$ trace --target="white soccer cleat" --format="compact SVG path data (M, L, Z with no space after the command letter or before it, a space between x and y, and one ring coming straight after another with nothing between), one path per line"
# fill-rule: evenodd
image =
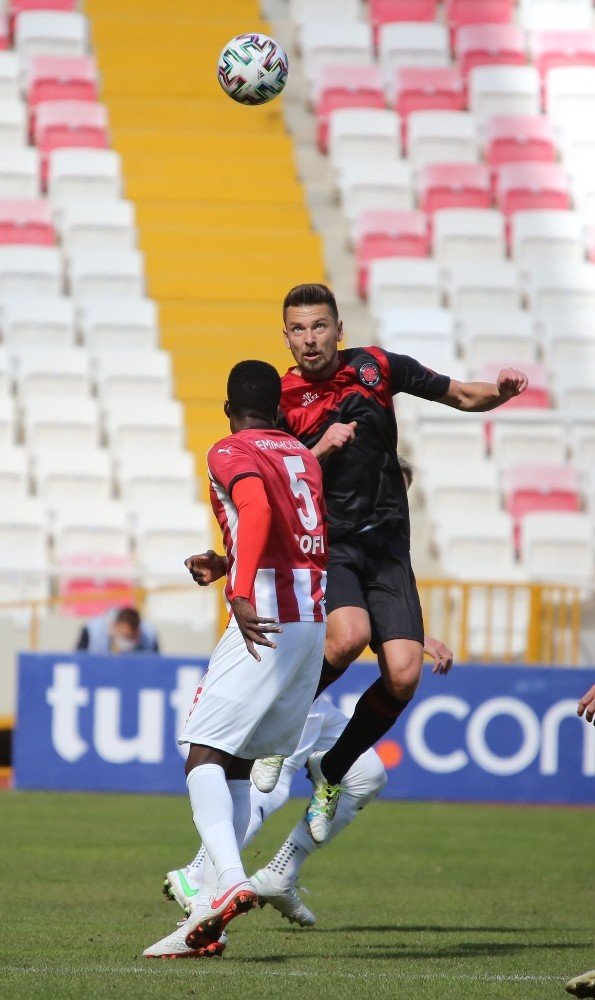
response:
M187 931L186 922L184 920L174 932L143 951L143 956L149 958L173 959L178 958L191 958L195 959L217 957L223 953L227 944L227 935L222 933L218 940L212 942L204 947L196 948L191 948L186 945L185 938Z
M187 880L187 869L181 869L168 872L163 883L163 893L170 900L176 901L183 910L187 916L191 913L195 906L200 890L192 887Z
M281 876L276 875L264 868L251 875L251 879L258 895L258 902L261 907L268 903L280 912L284 918L303 927L313 926L316 922L315 916L302 902L293 884L283 880Z
M250 880L244 880L226 890L219 898L214 898L206 905L202 905L196 908L180 928L187 946L192 949L202 949L219 940L228 923L237 916L247 912L257 905L258 899L254 886Z
M595 997L595 969L570 979L566 986L566 991L579 998L586 998Z
M251 780L258 790L264 793L270 793L275 787L279 778L285 758L281 755L274 755L266 757L259 758L255 760L251 770Z
M320 751L312 754L306 763L307 770L314 787L314 792L306 811L306 820L313 840L317 843L323 843L328 837L343 789L341 785L333 785L329 783L322 773L320 763L325 753Z

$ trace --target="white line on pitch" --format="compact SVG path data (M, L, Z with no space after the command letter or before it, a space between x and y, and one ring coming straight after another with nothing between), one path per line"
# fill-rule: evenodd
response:
M434 981L439 980L495 982L554 982L565 981L565 977L527 974L505 975L474 974L424 973L396 973L368 972L359 974L333 970L333 978L393 980L411 981L416 980ZM114 967L96 966L66 967L36 967L0 966L0 974L10 974L42 975L47 974L63 975L96 974L123 975L134 973L162 974L163 963L159 962L157 966L151 965ZM247 971L245 964L223 967L218 962L216 968L198 969L193 965L193 971L199 974L234 975L241 971L244 976ZM261 973L266 976L291 977L308 977L317 976L316 972L296 970L281 970L268 968Z

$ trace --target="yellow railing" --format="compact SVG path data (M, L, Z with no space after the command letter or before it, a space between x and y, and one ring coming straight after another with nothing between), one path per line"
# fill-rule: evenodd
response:
M580 648L581 602L585 593L578 587L551 584L464 582L445 579L417 580L424 614L426 634L440 639L452 647L458 662L480 661L576 665L579 661ZM109 601L129 604L131 600L142 610L148 595L167 592L197 592L194 585L171 584L150 588L118 589L52 597L48 599L0 603L0 618L8 612L22 610L28 619L30 650L38 649L40 618L46 611L63 608L70 603Z

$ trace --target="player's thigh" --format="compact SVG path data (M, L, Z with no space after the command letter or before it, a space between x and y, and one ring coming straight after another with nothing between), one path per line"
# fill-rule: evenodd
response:
M363 579L361 578L362 558L360 541L339 540L331 546L327 571L325 602L327 617L327 645L348 648L364 643L364 649L369 637L369 625Z
M424 636L423 616L414 574L411 566L408 544L388 535L383 546L381 535L368 553L368 568L365 595L371 623L372 636L371 645L375 651L392 640L403 640L412 641L423 646ZM391 664L395 657L391 654L390 658Z

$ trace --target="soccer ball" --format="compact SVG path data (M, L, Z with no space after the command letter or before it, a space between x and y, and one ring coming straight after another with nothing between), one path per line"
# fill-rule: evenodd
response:
M268 102L280 94L286 83L288 71L288 58L283 48L273 39L263 34L255 33L245 33L232 38L222 49L218 63L218 77L221 87L233 100L246 105L260 105Z

